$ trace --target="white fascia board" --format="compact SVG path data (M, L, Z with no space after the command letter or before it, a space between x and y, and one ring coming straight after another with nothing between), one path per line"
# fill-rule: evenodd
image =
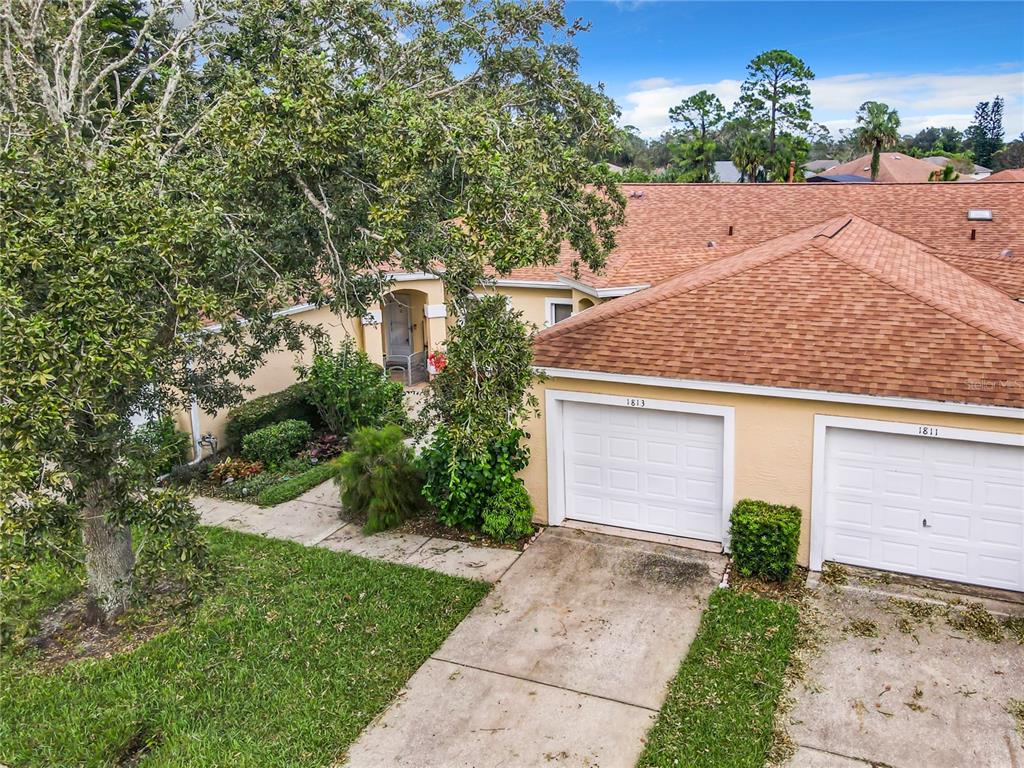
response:
M562 276L558 276L558 280L563 284L571 288L574 288L590 296L597 298L611 298L625 296L650 287L650 284L641 284L626 286L619 286L603 288L596 288L576 280Z
M554 289L565 290L566 286L558 280L552 281L536 281L505 279L493 279L485 282L485 285L492 285L498 287L521 288Z
M535 370L551 378L565 378L658 387L732 393L746 395L820 401L915 410L988 416L1024 420L1024 408L1020 408L885 396L863 395L825 391L710 381L675 379L652 376L623 374L537 366Z
M301 303L284 309L278 310L272 313L272 317L282 317L302 313L320 308L326 305L319 305L308 303ZM222 329L222 324L218 323L205 326L202 330L207 333L219 333ZM244 325L248 324L248 320L242 319L240 324Z
M422 272L395 272L393 273L386 273L385 277L390 280L396 282L403 282L421 280L439 280L440 278L437 274Z

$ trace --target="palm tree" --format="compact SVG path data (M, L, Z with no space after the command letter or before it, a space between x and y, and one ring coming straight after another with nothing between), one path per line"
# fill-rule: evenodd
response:
M756 182L758 173L768 160L769 150L765 137L757 133L748 133L738 140L735 145L730 159L741 173L744 180L751 182Z
M895 145L900 139L899 131L900 120L896 111L889 108L885 103L870 101L862 104L858 111L857 118L858 126L855 133L858 144L863 148L872 152L871 170L871 180L875 181L879 171L880 154L883 148Z

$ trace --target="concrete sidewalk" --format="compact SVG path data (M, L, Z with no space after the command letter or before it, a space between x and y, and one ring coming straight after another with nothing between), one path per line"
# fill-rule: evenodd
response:
M294 541L309 546L320 546L369 558L413 565L457 576L495 582L522 554L516 550L479 547L448 539L412 534L384 532L367 536L362 533L361 525L345 520L333 481L327 481L292 501L266 508L234 501L197 496L192 499L205 524Z
M346 764L354 768L386 766L593 766L633 766L642 748L645 735L662 704L668 686L695 635L707 597L720 580L726 562L724 556L562 528L548 528L514 564L495 587L412 678L386 712L362 733L348 753Z

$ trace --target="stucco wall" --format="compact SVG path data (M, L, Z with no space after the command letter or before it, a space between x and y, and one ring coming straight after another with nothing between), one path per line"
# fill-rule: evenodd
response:
M546 298L572 299L572 290L561 290L556 288L544 289L499 286L495 288L482 290L481 293L492 289L503 295L510 297L513 307L523 313L524 320L540 329L545 328L547 320L546 309Z
M804 513L798 562L806 566L809 561L809 542L814 418L816 414L1023 434L1024 426L1019 420L992 417L920 411L916 410L711 392L571 379L552 378L538 385L535 390L542 404L542 414L527 427L532 460L522 475L535 504L537 522L546 523L548 512L546 422L543 406L546 390L562 390L671 401L731 406L735 416L735 466L734 499L755 498L771 502L797 505Z

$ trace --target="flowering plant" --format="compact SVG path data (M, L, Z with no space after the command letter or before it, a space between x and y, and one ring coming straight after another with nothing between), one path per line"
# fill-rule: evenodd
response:
M447 364L447 358L445 353L438 351L428 353L427 359L428 371L432 374L436 374L442 371Z

